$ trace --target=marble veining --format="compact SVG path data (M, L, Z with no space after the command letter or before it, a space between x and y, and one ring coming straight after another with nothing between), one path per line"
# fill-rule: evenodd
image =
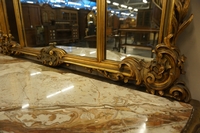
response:
M170 100L160 97L152 95L132 89L76 74L73 73L68 70L64 71L59 70L40 65L29 61L7 56L0 55L0 119L0 132L17 133L25 132L29 133L41 133L39 132L52 133L56 132L63 133L71 133L75 132L86 133L97 133L101 132L108 133L162 133L178 133L183 130L191 114L193 107L188 104Z

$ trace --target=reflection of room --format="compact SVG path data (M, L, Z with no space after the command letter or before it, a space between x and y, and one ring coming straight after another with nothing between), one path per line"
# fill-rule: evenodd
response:
M44 0L21 0L26 34L27 45L33 47L48 46L50 42L55 42L59 45L71 46L76 47L83 47L96 48L96 1L92 1L86 0L73 2L75 1L55 0L46 1ZM156 43L158 34L154 32L146 32L150 30L143 32L138 32L146 29L150 29L154 28L158 29L160 16L159 12L155 15L154 6L151 1L133 0L128 1L130 2L124 3L119 0L113 1L107 1L108 6L107 13L107 24L106 31L107 39L106 46L107 50L116 51L122 52L128 54L133 54L146 57L152 57L152 53L151 51L154 47ZM121 29L133 29L138 31L131 32L121 31ZM157 17L152 17L152 15L156 16Z
M21 0L24 20L27 45L32 47L36 47L47 46L51 43L54 42L58 45L70 46L75 47L79 47L96 48L96 29L97 25L96 10L96 1L82 0L81 1L51 0L47 1L43 0ZM106 49L111 51L140 56L145 57L154 57L152 52L157 42L157 37L158 35L161 12L153 3L152 1L136 0L130 0L126 2L118 0L108 1L107 2L107 23L106 32L107 38L106 45ZM129 31L132 29L134 31Z
M118 51L121 52L134 54L138 55L136 51L140 51L141 55L149 57L153 57L152 49L153 50L154 49L157 42L160 23L161 10L157 7L154 2L150 1L129 1L125 2L121 1L114 2L116 3L110 1L108 4L108 11L109 15L108 20L108 28L112 28L114 32L112 37L114 38L114 45L113 49ZM107 41L107 45L111 44ZM110 36L107 33L108 37ZM148 53L147 55L147 51L148 49Z
M85 5L81 2L76 2L61 0L63 1L53 0L48 1L36 0L21 0L22 4L23 17L25 25L25 29L27 41L27 45L30 46L46 46L51 42L55 42L60 45L70 45L83 41L86 35L89 34L95 34L95 25L96 17L94 13L92 17L89 17L94 19L89 21L87 20L89 20L87 16L90 14L89 16L91 16L92 9L96 7L96 2L93 2L89 1L89 6L87 0L85 0Z

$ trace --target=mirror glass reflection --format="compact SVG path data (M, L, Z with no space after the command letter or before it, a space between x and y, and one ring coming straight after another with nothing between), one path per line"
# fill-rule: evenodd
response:
M97 20L96 11L97 9L96 4L96 0L21 0L22 13L23 17L26 37L27 46L30 47L37 47L37 48L49 46L51 44L55 44L57 47L65 49L69 54L73 54L77 55L82 56L96 57L96 18Z
M161 9L160 7L162 3L152 0L107 0L107 25L106 32L107 38L106 43L107 55L107 59L111 59L112 61L112 58L110 58L109 53L111 50L117 56L119 56L118 60L122 60L126 57L131 56L141 58L146 58L150 59L154 57L154 55L152 51L157 43L160 24L161 14Z

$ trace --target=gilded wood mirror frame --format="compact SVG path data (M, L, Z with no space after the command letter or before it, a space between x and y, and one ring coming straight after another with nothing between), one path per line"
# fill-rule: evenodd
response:
M29 47L27 47L25 34L24 30L22 12L20 0L10 0L13 2L19 39L19 43L12 41L12 36L9 32L10 28L7 15L6 10L5 0L0 0L0 15L2 19L0 23L0 41L1 53L9 55L28 55L36 58L40 61L45 65L53 66L57 66L63 64L69 65L72 64L81 66L87 68L90 72L94 71L98 72L107 78L116 81L123 80L125 83L131 80L135 81L135 84L138 85L144 84L146 87L146 91L152 94L168 97L178 100L188 102L190 99L190 93L186 86L182 82L177 82L179 77L183 72L183 68L185 57L181 54L176 45L176 41L179 35L183 30L193 19L193 15L186 19L187 14L190 0L152 0L158 4L161 4L162 9L161 23L159 35L158 42L154 51L156 56L151 62L147 62L141 59L137 59L132 57L128 57L119 62L106 60L105 44L106 36L106 12L107 5L106 0L97 0L97 58L82 57L74 55L68 54L62 49L55 47L53 43L46 47L41 50L36 49Z

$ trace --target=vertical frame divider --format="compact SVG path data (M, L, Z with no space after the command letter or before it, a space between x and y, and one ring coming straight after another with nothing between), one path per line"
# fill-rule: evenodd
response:
M97 39L96 37L97 41L97 61L100 62L106 59L106 8L107 4L106 0L97 0Z
M16 22L18 31L19 39L21 47L27 46L26 39L25 31L24 26L23 18L22 13L21 3L20 0L13 0L14 10L15 10Z

